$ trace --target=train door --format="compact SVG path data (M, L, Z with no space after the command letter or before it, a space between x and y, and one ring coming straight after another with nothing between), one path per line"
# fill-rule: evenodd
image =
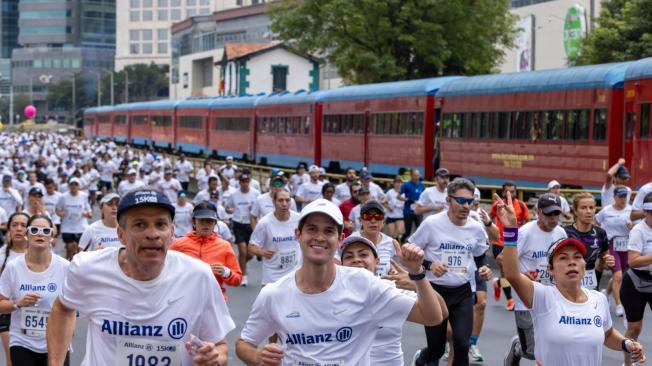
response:
M441 108L435 108L434 117L434 121L431 122L434 124L434 146L433 167L434 172L439 168L441 160L440 151L439 141L441 124Z
M625 102L625 122L623 125L623 135L622 154L621 154L631 167L630 172L634 170L635 146L636 134L637 117L636 104L632 101Z

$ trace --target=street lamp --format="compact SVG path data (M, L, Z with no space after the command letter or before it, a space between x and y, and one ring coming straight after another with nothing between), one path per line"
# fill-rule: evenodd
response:
M100 72L91 70L87 70L87 72L88 72L95 75L96 77L97 97L97 105L98 107L101 106L101 76Z

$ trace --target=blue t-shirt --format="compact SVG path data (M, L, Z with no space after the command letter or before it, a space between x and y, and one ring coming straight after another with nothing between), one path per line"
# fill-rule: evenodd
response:
M406 199L405 203L403 207L403 215L410 215L414 214L414 213L410 206L416 202L417 202L421 194L424 190L424 186L421 180L416 184L411 181L404 183L401 187L400 194L404 194Z

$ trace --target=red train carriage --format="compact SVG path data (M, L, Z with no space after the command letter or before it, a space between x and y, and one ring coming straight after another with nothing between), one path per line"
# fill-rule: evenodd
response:
M144 146L151 146L152 142L151 137L151 130L150 111L149 106L150 102L142 102L138 103L132 103L128 105L129 110L130 142L135 145Z
M97 116L99 112L102 108L107 108L105 107L91 107L93 108L88 108L84 111L83 124L83 134L85 138L93 138L97 137Z
M260 163L288 167L295 167L300 162L311 164L321 164L321 146L320 142L321 122L321 107L316 101L319 93L300 91L295 93L281 93L259 98L256 103L256 118L255 149L256 158Z
M239 159L248 160L255 160L254 153L254 134L255 112L254 108L255 102L258 97L252 96L244 97L224 97L215 99L209 104L210 115L208 135L208 144L209 150L216 155L224 156L232 156Z
M500 184L506 179L516 180L519 185L540 187L553 178L565 184L594 187L601 187L606 169L621 156L622 138L622 101L624 74L629 62L552 70L470 77L445 84L436 95L444 107L439 146L442 164L458 174L474 178L479 184Z
M437 112L434 95L442 85L457 78L455 77L438 78L344 87L320 93L319 101L323 104L322 161L324 165L337 165L341 168L349 166L359 169L365 166L374 173L396 175L401 167L422 169L427 177L433 176L434 131Z
M111 138L113 135L112 125L109 117L112 107L108 106L103 106L95 108L95 137L104 138Z
M632 63L628 68L625 77L624 97L625 119L625 129L623 153L628 163L632 177L632 185L638 187L652 180L652 137L650 126L650 120L652 101L652 57Z
M113 127L113 140L117 142L123 143L127 143L130 139L129 112L130 104L122 104L113 108L110 114Z
M180 101L177 104L176 116L177 120L175 135L175 147L181 151L201 154L209 152L208 144L209 108L210 103L216 98L201 98L199 99L192 99Z
M175 146L175 110L177 103L176 101L167 100L148 102L149 118L151 129L151 140L154 147L157 147L170 150Z

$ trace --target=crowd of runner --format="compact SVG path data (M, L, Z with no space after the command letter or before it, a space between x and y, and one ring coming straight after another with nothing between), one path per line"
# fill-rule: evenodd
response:
M452 180L446 167L436 170L434 186L425 188L418 170L412 170L408 181L398 175L384 191L368 170L346 169L343 183L331 183L322 167L299 164L292 175L275 168L264 182L258 182L247 168L239 168L229 156L221 166L208 159L199 170L182 155L175 157L107 142L83 140L70 136L40 133L0 133L0 230L3 244L0 251L0 329L7 365L68 365L76 317L89 320L84 365L225 365L231 351L246 365L404 365L410 362L401 349L402 327L406 320L424 325L423 347L411 358L412 365L437 365L441 359L454 366L484 361L479 345L489 282L494 298L506 297L506 311L514 311L514 338L505 340L505 365L518 365L522 358L533 360L539 365L601 365L603 346L623 352L624 366L645 362L645 350L637 340L642 330L645 307L652 307L652 182L641 187L633 200L624 159L606 171L599 213L595 196L584 191L567 200L560 192L561 185L553 179L531 208L517 198L517 185L507 180L489 208L482 209L481 194L472 180L460 176ZM236 327L228 310L228 286L262 287L236 344L226 344L226 335ZM262 283L250 283L246 267L251 260L262 262ZM608 297L614 298L615 314L628 327L624 335L614 329ZM63 242L65 258L52 251L59 239ZM488 257L494 258L498 266L491 270ZM610 280L601 281L605 271L611 272ZM101 219L89 223L98 209Z

